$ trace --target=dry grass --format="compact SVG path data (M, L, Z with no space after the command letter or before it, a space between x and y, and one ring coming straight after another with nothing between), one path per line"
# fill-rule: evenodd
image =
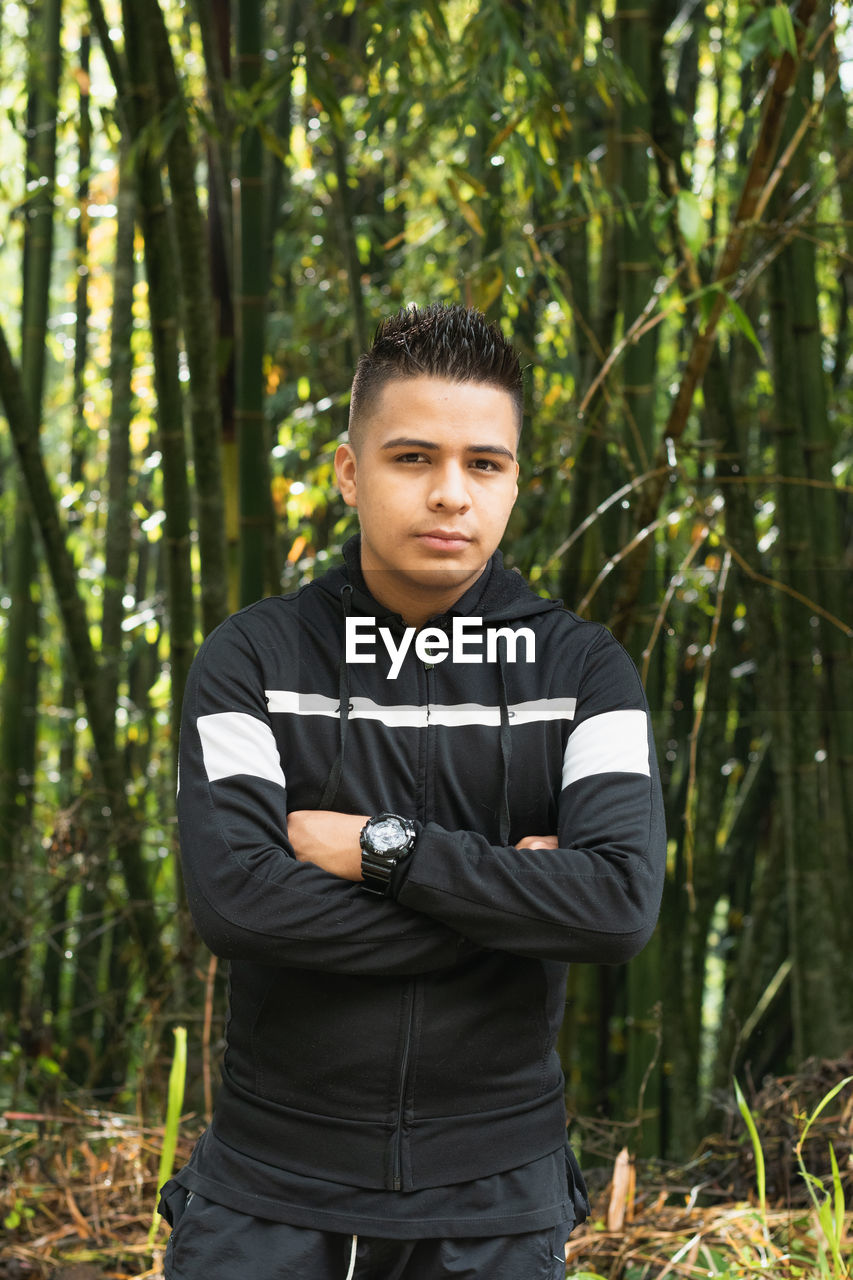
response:
M164 1129L145 1126L132 1117L95 1111L67 1112L61 1115L31 1116L7 1112L3 1146L3 1170L0 1197L0 1217L16 1216L21 1219L0 1250L0 1280L93 1280L99 1278L161 1277L159 1262L169 1230L164 1226L159 1230L153 1258L147 1241L156 1202L157 1174ZM189 1155L194 1137L185 1135L179 1146L178 1161L183 1162ZM192 1117L185 1117L185 1134L198 1132Z
M814 1216L806 1210L772 1209L762 1215L748 1202L730 1202L708 1206L686 1203L671 1203L672 1196L664 1188L655 1197L651 1187L637 1197L620 1228L607 1229L607 1204L596 1204L593 1220L571 1236L567 1250L570 1277L579 1272L593 1272L610 1280L660 1280L666 1276L692 1278L719 1276L732 1280L756 1276L778 1280L820 1276L816 1263L817 1237Z
M709 1142L687 1167L636 1166L619 1146L624 1136L616 1126L580 1122L585 1164L599 1164L592 1218L570 1238L567 1255L569 1276L602 1276L609 1280L662 1280L665 1276L740 1280L759 1275L777 1280L811 1280L822 1276L842 1280L846 1274L819 1266L821 1232L792 1155L803 1117L853 1065L848 1061L813 1064L796 1077L768 1082L751 1100L768 1166L768 1209L762 1214L756 1200L753 1151L735 1111L726 1130ZM0 1220L7 1223L0 1249L0 1280L157 1280L168 1228L161 1224L153 1253L148 1246L163 1131L129 1116L67 1108L53 1115L6 1113L0 1135ZM825 1179L829 1168L828 1145L832 1141L842 1173L842 1190L848 1206L853 1202L853 1089L847 1088L826 1110L809 1135L806 1153L809 1168ZM201 1125L194 1116L185 1116L176 1160L185 1161Z

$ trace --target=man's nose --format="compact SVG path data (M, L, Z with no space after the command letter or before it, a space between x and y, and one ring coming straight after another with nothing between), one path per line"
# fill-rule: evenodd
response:
M431 505L456 510L464 510L472 504L468 484L468 474L465 468L455 463L450 463L436 469L430 499Z

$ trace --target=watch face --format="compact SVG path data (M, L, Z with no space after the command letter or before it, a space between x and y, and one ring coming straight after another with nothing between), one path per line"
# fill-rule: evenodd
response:
M394 818L385 818L371 825L370 832L370 841L377 852L385 852L398 848L405 837L405 832L400 822Z

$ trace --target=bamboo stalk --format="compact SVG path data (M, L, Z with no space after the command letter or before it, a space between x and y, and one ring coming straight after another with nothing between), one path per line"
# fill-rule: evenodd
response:
M110 701L116 701L122 655L122 622L125 612L123 603L130 566L132 497L130 479L131 456L130 430L133 411L132 374L133 293L135 277L134 248L137 196L134 174L124 145L120 153L116 241L113 276L113 295L110 360L111 413L107 472L108 511L105 544L105 578L102 609L102 657L107 673Z
M103 673L91 641L85 603L78 589L76 568L59 516L28 404L3 328L0 324L0 391L11 435L38 528L86 708L87 717L103 779L112 807L117 847L131 903L132 915L150 972L157 973L160 965L159 928L150 897L147 872L134 836L136 820L127 807L124 771L116 749L114 726L114 705L103 697Z
M145 0L144 20L149 28L147 46L152 51L160 114L172 118L166 149L173 220L178 251L177 264L181 280L182 324L189 374L189 401L200 559L202 628L206 634L222 621L228 612L222 455L222 441L217 362L217 340L212 293L207 226L200 209L196 184L197 157L188 132L186 106L174 63L163 13L156 0Z
M720 286L707 318L696 332L683 374L664 429L656 461L663 462L668 442L677 442L685 431L696 391L704 376L712 353L716 330L727 305L726 293L740 263L767 185L770 180L786 117L791 92L806 39L818 0L800 0L796 15L797 57L785 50L773 67L764 103L759 131L734 217L714 273L714 283ZM617 602L614 632L621 638L627 635L641 587L650 548L648 544L641 547L628 568ZM636 521L640 528L651 523L660 504L665 488L665 480L651 481L638 506Z
M44 389L45 355L53 252L57 103L61 58L61 0L51 0L29 12L26 178L38 184L25 205L21 323L21 388L37 443ZM34 539L31 501L18 480L16 488L14 537L10 555L12 601L5 644L5 678L0 699L0 836L10 856L9 861L26 886L32 879L33 861L24 853L33 813L40 670L39 563ZM17 1017L25 1000L29 966L24 958L9 977L10 1010ZM27 909L17 926L27 935L34 923ZM24 902L31 903L33 895L24 888Z
M237 356L237 389L235 415L238 454L240 551L240 604L247 604L264 595L267 546L272 537L272 508L268 445L264 414L263 354L265 347L267 281L264 274L266 237L264 228L265 192L261 135L250 121L245 122L240 144L237 286L235 301ZM261 7L253 0L239 0L238 10L236 67L240 86L247 96L256 90L261 70Z
M182 388L179 375L178 308L174 283L179 274L173 246L173 230L163 188L160 159L153 153L157 98L155 59L147 0L124 0L123 8L129 73L128 97L124 108L133 131L146 269L157 404L157 436L163 478L164 536L168 568L171 711L173 766L175 770L183 690L195 648L195 610L190 552L191 508Z

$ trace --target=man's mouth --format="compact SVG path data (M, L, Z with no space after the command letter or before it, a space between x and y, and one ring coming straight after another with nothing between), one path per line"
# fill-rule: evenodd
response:
M435 549L449 551L461 551L471 542L471 538L459 531L442 529L436 529L416 535L422 543Z

